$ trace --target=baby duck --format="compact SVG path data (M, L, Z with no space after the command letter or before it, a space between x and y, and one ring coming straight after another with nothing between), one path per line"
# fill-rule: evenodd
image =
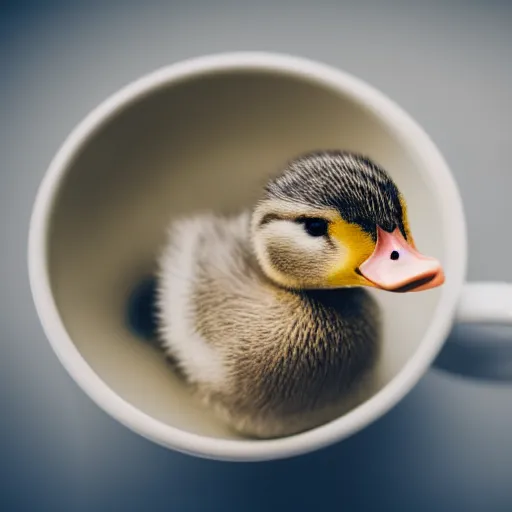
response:
M284 436L307 430L333 419L348 405L357 388L371 372L378 357L380 341L380 322L377 304L364 286L397 292L425 290L443 284L444 277L440 262L417 252L410 230L405 201L387 172L365 156L341 151L319 151L300 156L290 162L282 172L268 182L261 198L252 211L232 217L204 214L173 221L168 242L160 258L156 293L157 325L160 344L181 375L205 404L211 407L222 420L243 435L261 438Z

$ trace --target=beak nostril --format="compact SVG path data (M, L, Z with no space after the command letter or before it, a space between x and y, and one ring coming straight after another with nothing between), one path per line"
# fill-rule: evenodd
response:
M390 256L391 260L395 261L399 259L399 255L398 251L394 250L393 249Z

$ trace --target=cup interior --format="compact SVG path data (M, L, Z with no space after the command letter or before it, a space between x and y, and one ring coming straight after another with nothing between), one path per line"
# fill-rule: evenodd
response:
M189 395L188 390L172 372L159 352L131 333L125 322L126 303L132 288L155 268L155 260L165 241L166 229L173 217L208 210L235 212L251 206L268 178L294 155L310 150L337 148L365 153L389 171L408 201L412 230L419 250L443 260L446 252L441 231L442 219L434 184L429 178L428 165L378 114L346 94L303 76L266 70L233 70L191 76L162 85L134 100L106 120L83 143L67 169L56 196L51 215L48 243L48 266L51 288L62 322L79 353L101 380L126 402L163 423L191 433L226 439L237 438ZM384 311L384 343L375 386L365 392L369 398L395 378L418 349L434 316L441 291L437 289L409 294L375 293Z

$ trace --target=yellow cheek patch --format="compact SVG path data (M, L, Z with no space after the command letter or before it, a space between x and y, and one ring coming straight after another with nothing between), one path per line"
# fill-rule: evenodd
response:
M364 277L356 273L355 269L359 267L364 261L370 257L373 252L375 247L375 243L369 234L364 231L361 227L355 224L350 224L340 219L330 223L329 228L329 236L334 240L338 241L347 252L344 258L340 258L340 260L328 278L329 284L333 286L362 286L371 284Z
M400 193L399 199L402 209L402 219L404 227L407 237L407 241L409 242L412 247L416 249L416 247L411 231L408 218L407 207L405 200L401 194Z

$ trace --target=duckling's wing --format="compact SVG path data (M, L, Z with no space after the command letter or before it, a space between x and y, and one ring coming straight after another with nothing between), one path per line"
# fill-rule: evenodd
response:
M176 360L189 380L199 383L220 384L226 379L225 352L218 342L218 333L204 332L203 326L212 324L211 319L225 315L229 308L241 303L239 299L244 295L251 295L258 289L256 271L250 264L249 215L244 214L233 218L227 218L210 215L201 215L176 221L171 225L167 245L159 261L158 297L159 331L163 346ZM229 332L223 330L222 339L229 337Z

